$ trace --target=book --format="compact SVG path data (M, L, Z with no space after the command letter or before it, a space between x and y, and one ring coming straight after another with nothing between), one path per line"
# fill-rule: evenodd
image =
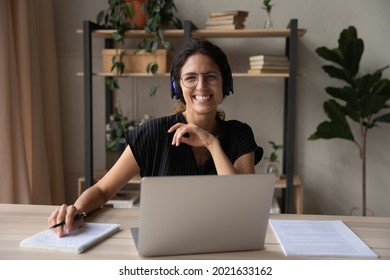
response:
M288 61L288 57L287 56L271 55L254 55L249 57L249 61L265 61L269 62L274 61L282 61L286 62Z
M207 26L204 28L209 29L226 29L231 30L240 29L244 29L245 27L245 25L241 24L232 24L228 25L219 25Z
M246 18L246 16L234 15L224 15L226 16L210 17L207 19L213 21L226 20L234 20L232 19L245 20Z
M213 20L207 19L206 22L206 26L209 25L221 25L238 24L242 24L245 22L242 20L233 19L221 20Z
M254 66L283 66L287 67L289 66L289 62L287 61L271 61L257 60L253 60L248 62L251 64L249 65Z
M270 224L276 236L279 241L286 256L301 256L324 257L340 257L363 258L370 258L377 259L378 255L374 252L346 225L340 220L282 220L270 219Z
M209 15L210 18L217 17L232 15L245 17L248 16L249 12L248 11L238 10L234 10L232 11L227 11L215 12L211 12Z
M250 74L255 74L253 75L260 74L289 74L289 73L288 69L248 69L247 73Z
M246 14L245 13L237 14L234 13L225 15L217 16L213 16L212 12L209 17L206 21L206 29L243 29L245 28L244 24L246 19ZM227 12L225 13L229 13L231 12Z
M250 69L255 69L272 70L283 70L288 71L289 68L288 65L250 65Z
M83 226L72 231L69 235L59 238L52 229L44 230L21 241L20 246L25 247L38 249L42 249L74 253L80 253L100 242L117 231L118 231L120 226L119 224L98 223L84 223Z

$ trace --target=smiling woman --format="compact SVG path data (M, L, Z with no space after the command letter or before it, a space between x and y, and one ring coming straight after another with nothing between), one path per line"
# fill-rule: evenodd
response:
M72 221L72 217L83 212L89 213L102 205L138 172L142 177L153 176L214 175L222 175L246 173L255 173L254 167L261 159L263 151L255 142L253 132L249 125L236 120L226 121L218 111L218 106L227 95L233 93L233 84L230 67L226 56L220 48L207 41L198 39L190 39L174 58L171 67L171 98L177 98L182 103L181 110L173 115L154 119L126 133L127 147L117 162L102 179L82 193L73 206L64 205L54 212L49 219L49 226L66 219ZM55 229L60 237L65 232L71 230L71 222Z

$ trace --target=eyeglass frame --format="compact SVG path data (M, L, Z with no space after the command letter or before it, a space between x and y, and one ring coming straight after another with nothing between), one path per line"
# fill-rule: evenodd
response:
M199 75L203 74L203 78L204 76L210 73L214 73L218 74L218 79L219 77L218 83L214 84L210 84L207 80L207 79L204 80L207 85L213 86L221 84L223 81L222 75L220 71L213 70L211 71L199 73L192 72L188 72L184 74L180 77L180 79L185 87L189 89L197 88L196 87L199 82ZM183 78L186 74L187 75L189 74L196 75L196 83L194 86L190 87L187 86L184 81Z

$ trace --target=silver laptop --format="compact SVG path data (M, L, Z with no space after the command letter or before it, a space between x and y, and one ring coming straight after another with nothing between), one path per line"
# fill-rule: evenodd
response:
M132 229L133 236L136 243L139 255L145 257L154 256L204 253L263 249L271 204L273 197L276 179L274 175L264 174L246 174L244 175L234 175L218 176L214 175L200 176L150 177L143 178L141 182L140 215L140 229Z

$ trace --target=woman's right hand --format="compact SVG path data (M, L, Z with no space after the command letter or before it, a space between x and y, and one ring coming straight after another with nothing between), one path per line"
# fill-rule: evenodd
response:
M58 237L62 237L68 234L75 228L80 227L83 222L83 219L75 220L74 221L74 217L78 214L80 214L80 211L73 205L69 205L63 204L63 205L59 207L55 210L53 211L48 220L48 224L50 228L51 227L55 225L64 221L66 221L64 225L53 228L53 230L57 235Z

